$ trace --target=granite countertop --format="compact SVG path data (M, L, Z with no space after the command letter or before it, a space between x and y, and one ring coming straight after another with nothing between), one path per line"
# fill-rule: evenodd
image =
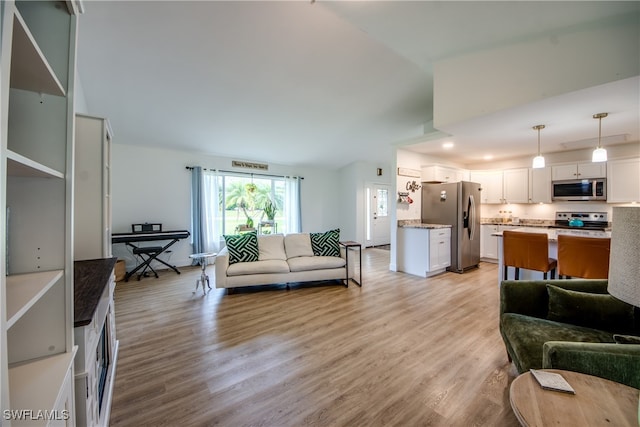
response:
M443 224L436 224L422 223L421 220L398 220L398 227L403 228L409 228L428 229L432 229L451 228L451 225Z
M84 326L90 324L105 287L108 283L113 271L117 258L113 257L111 258L97 259L74 262L74 327Z
M515 223L513 221L509 221L505 222L502 218L481 218L481 225L511 225L516 226L535 227L548 228L556 224L554 220L532 219L519 219L519 221Z
M543 228L547 229L552 228L557 228L554 220L528 219L520 219L517 223L509 222L504 222L502 218L481 218L481 225L503 225L523 227L532 228ZM609 222L607 227L604 228L604 231L611 231L611 223ZM575 230L580 230L580 227L574 227Z

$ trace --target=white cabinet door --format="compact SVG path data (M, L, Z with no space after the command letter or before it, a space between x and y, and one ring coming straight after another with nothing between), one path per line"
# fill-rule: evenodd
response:
M481 202L488 204L497 204L504 203L503 194L503 171L470 171L469 176L470 181L480 183L481 185Z
M430 166L426 166L422 168L421 178L423 182L444 182L442 183L457 182L463 180L465 177L465 171L460 169L438 165L432 165Z
M606 177L606 162L598 162L596 163L585 163L561 165L552 166L552 180L558 180L582 179L591 178L602 178Z
M607 171L607 203L619 203L636 202L640 201L640 157L633 159L629 159L609 161Z
M481 225L481 258L485 259L494 260L498 260L498 245L497 236L492 236L492 234L498 232L498 226L490 224Z
M578 178L577 165L575 164L571 164L569 165L562 165L552 166L552 180L565 180L576 179Z
M595 163L580 163L577 165L578 177L579 179L594 178L606 178L606 162L597 162Z
M431 272L443 269L450 266L450 248L451 230L447 228L448 229L433 229L429 231L430 246L429 249L429 267L428 271Z
M551 167L544 167L546 168L534 169L530 169L529 190L529 203L552 203L551 180Z
M520 168L518 169L508 169L503 172L503 197L504 203L529 203L529 173L528 168Z

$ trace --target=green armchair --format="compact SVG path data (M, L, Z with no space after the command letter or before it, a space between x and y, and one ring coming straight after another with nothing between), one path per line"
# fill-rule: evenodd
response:
M513 362L519 373L541 368L570 370L608 379L640 389L640 317L640 310L613 297L607 293L607 280L543 280L539 281L502 281L500 293L500 331L505 344L509 360ZM633 344L617 342L638 342Z

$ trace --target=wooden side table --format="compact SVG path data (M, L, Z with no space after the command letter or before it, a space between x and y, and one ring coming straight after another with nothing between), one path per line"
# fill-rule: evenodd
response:
M580 373L561 370L548 370L562 375L575 391L575 395L556 391L546 390L542 388L529 371L517 377L512 383L510 389L510 403L517 418L522 426L565 426L574 425L583 427L588 426L638 426L638 418L639 390L625 385L601 378Z
M363 282L362 277L362 253L361 244L357 242L353 241L344 241L338 243L345 248L346 274L346 282L348 285L349 277L349 249L358 249L359 255L359 279L357 282L354 277L350 279L359 286L361 287Z
M206 273L206 268L209 258L216 257L218 253L209 252L211 253L198 253L190 255L190 258L198 260L201 265L201 274L200 278L196 280L196 287L192 294L195 294L197 290L200 283L202 284L203 294L206 295L205 280L209 290L211 290L210 282L209 281L209 277Z

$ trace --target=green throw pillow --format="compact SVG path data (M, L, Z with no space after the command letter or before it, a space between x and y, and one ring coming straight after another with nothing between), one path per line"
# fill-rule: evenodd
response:
M313 252L315 256L333 256L340 257L339 239L340 229L335 229L322 233L310 233L311 244Z
M549 297L548 318L550 320L612 332L628 331L634 328L634 307L607 294L598 294L567 290L547 283L547 289Z
M251 262L258 261L259 257L259 252L256 232L250 232L250 233L235 235L224 235L224 237L229 254L229 265L241 262Z
M636 336L628 335L614 334L613 338L616 343L621 344L640 344L640 337Z

